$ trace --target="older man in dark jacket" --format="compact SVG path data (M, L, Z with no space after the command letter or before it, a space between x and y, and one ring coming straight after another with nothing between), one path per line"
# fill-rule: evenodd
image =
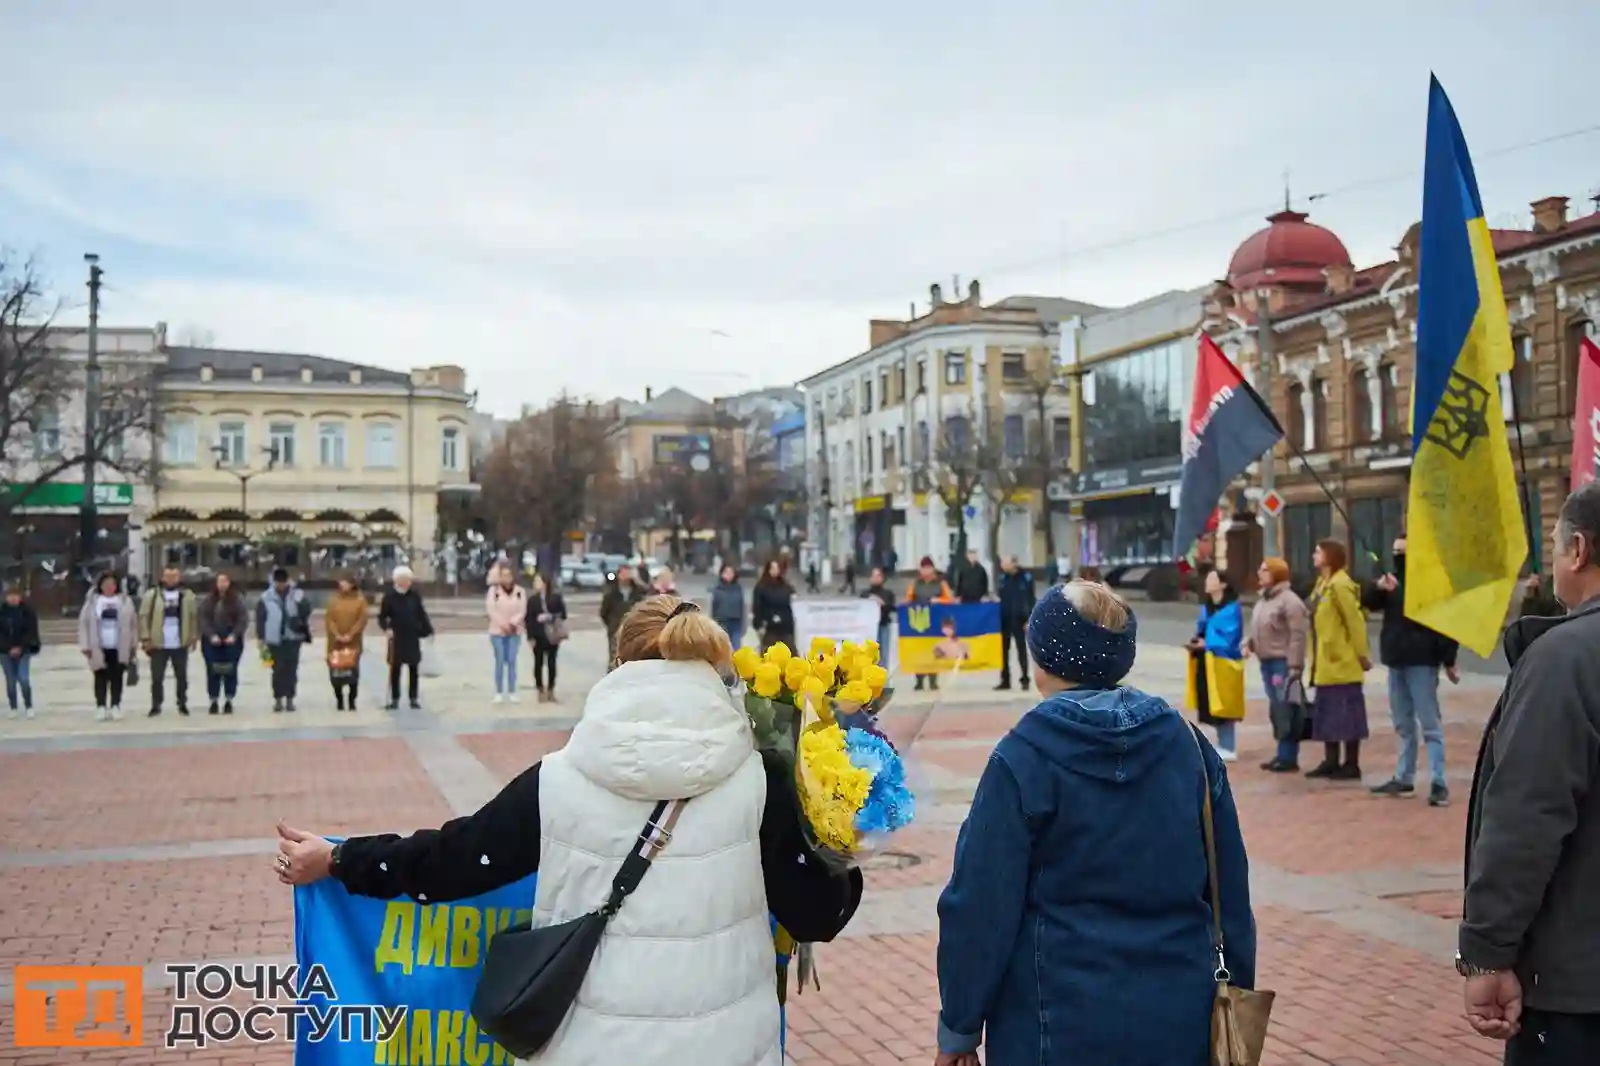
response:
M1509 1041L1504 1061L1510 1066L1600 1064L1600 758L1600 556L1600 483L1591 483L1569 496L1556 523L1552 573L1556 595L1570 610L1565 616L1521 618L1507 630L1504 646L1512 671L1486 729L1474 776L1467 826L1466 890L1456 969L1467 979L1464 996L1467 1019L1481 1035Z
M1002 646L1001 678L996 691L1011 690L1011 658L1014 645L1019 666L1021 688L1026 692L1030 685L1028 652L1026 642L1027 625L1036 600L1033 577L1030 571L1021 568L1017 557L1013 555L1005 558L998 584Z

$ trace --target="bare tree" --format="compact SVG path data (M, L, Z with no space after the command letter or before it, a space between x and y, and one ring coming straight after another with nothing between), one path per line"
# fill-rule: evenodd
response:
M1008 507L1026 498L1034 482L1027 438L1027 424L1019 418L1019 424L1008 427L1003 407L988 420L974 448L974 461L980 473L979 486L986 503L985 511L988 553L991 560L997 562L1000 556L999 535Z
M970 408L967 414L947 417L937 430L935 439L926 450L931 453L924 458L928 489L939 497L946 509L946 525L957 529L957 542L952 555L953 560L963 559L967 550L966 510L985 483L986 447L974 425L973 413ZM917 441L919 450L923 448L923 442Z
M1050 508L1050 486L1059 476L1067 471L1070 457L1059 453L1055 443L1054 425L1057 409L1052 402L1065 396L1067 391L1052 366L1047 364L1032 372L1022 388L1027 397L1025 457L1030 488L1038 492L1039 508L1036 523L1044 538L1047 559L1054 560L1058 554Z
M18 264L0 252L0 521L5 521L41 487L83 467L92 457L99 469L115 470L131 481L143 481L151 475L156 414L155 374L153 365L116 358L103 363L100 378L100 399L93 435L86 438L81 415L86 380L84 360L65 345L79 334L53 325L59 305L47 298L36 265L29 260Z
M483 512L498 540L517 540L556 549L570 531L582 530L609 507L605 498L618 490L608 436L613 424L605 409L563 395L541 410L531 412L509 428L483 466Z

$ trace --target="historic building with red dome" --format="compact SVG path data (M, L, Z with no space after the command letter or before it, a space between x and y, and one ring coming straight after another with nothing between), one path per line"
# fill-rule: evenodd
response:
M1203 326L1267 396L1289 439L1276 450L1276 488L1286 505L1278 519L1257 515L1241 489L1225 502L1216 557L1233 577L1249 586L1262 553L1262 523L1277 520L1280 548L1299 581L1311 578L1310 554L1317 540L1334 536L1349 545L1352 573L1361 577L1386 564L1392 542L1403 530L1410 461L1410 389L1413 367L1419 224L1403 233L1390 260L1357 269L1339 236L1287 207L1241 243L1205 300ZM1518 360L1515 369L1501 381L1503 414L1521 429L1522 451L1513 457L1525 471L1526 503L1540 542L1529 558L1542 559L1557 510L1567 492L1579 341L1600 329L1600 211L1572 218L1567 197L1553 196L1533 202L1527 228L1493 230ZM1261 364L1262 315L1270 332L1270 371ZM1343 516L1318 485L1319 477L1343 507Z

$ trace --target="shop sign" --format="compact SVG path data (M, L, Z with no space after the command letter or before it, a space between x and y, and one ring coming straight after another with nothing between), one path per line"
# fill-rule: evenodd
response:
M0 487L0 496L5 496L11 505L22 509L79 508L84 504L84 487L81 483L61 482L50 482L30 488L26 485L6 484ZM133 506L134 486L124 483L96 484L94 491L94 503L98 507L125 508ZM24 493L27 498L18 500Z
M1180 480L1182 475L1182 461L1176 457L1168 457L1131 465L1095 468L1054 481L1050 487L1051 499L1086 497L1144 489L1153 489Z

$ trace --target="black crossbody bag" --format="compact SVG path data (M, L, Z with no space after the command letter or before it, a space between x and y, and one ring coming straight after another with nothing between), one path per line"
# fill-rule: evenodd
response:
M480 1029L518 1059L530 1058L547 1044L572 1008L609 920L638 887L655 856L667 845L686 800L659 801L613 881L609 898L598 910L558 925L536 928L525 922L498 933L491 942L471 1005L471 1014Z

